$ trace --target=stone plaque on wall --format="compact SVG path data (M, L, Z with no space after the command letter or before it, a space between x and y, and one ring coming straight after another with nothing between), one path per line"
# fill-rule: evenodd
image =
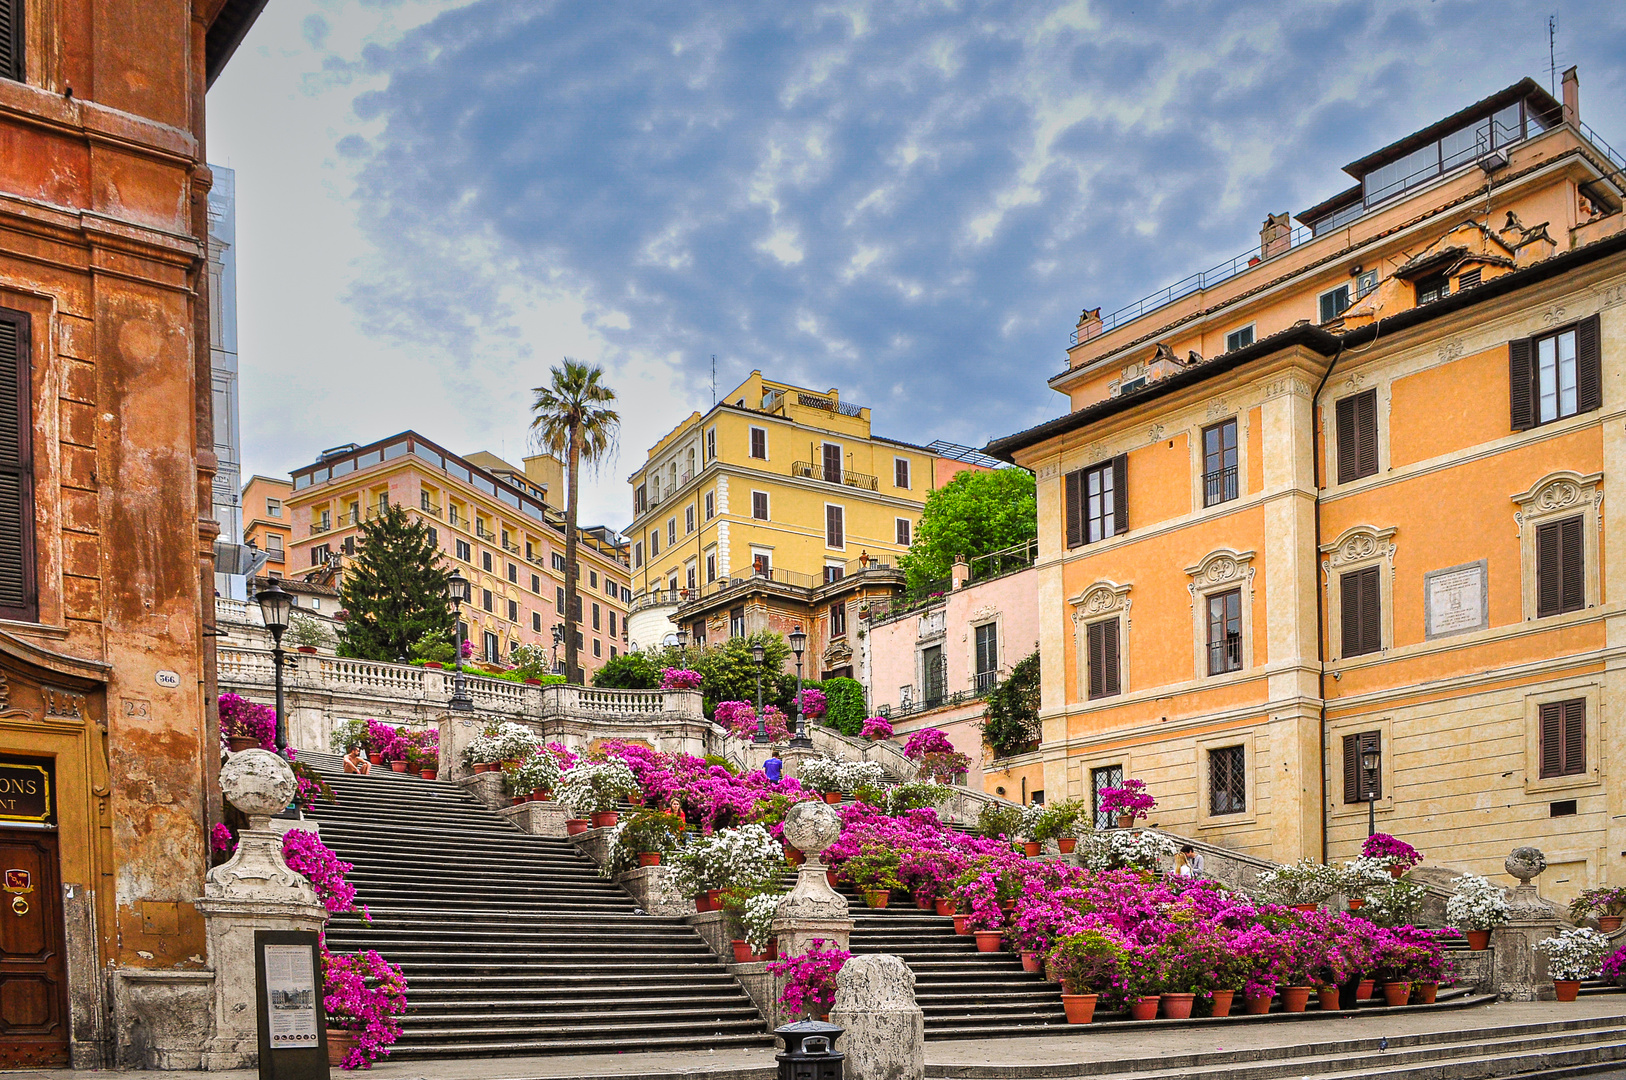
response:
M1488 610L1486 561L1479 561L1438 570L1425 575L1425 605L1426 637L1430 639L1478 630L1488 626Z

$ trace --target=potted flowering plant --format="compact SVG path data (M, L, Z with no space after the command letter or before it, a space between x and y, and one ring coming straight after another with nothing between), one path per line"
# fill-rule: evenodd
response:
M1050 979L1061 982L1063 1006L1069 1023L1090 1024L1099 998L1104 995L1115 998L1125 994L1128 978L1124 945L1121 939L1107 929L1091 929L1063 937L1055 943L1045 956Z
M1116 831L1090 832L1083 840L1083 845L1079 850L1081 863L1087 869L1095 871L1130 870L1153 874L1161 867L1165 859L1172 859L1177 852L1174 842L1160 833L1149 831L1134 832Z
M772 938L772 922L775 917L779 901L784 898L776 882L750 888L725 890L722 895L722 907L725 917L725 928L731 945L735 963L749 963L778 958L767 955L769 942Z
M1331 867L1306 858L1294 863L1280 866L1259 875L1257 885L1262 895L1270 901L1288 905L1303 911L1313 910L1332 895L1339 887L1338 872Z
M594 828L614 827L617 820L616 804L639 790L636 778L624 760L613 758L602 762L581 763L562 773L558 785L558 797L576 814L590 813Z
M1626 914L1626 887L1606 887L1584 891L1571 903L1569 910L1572 920L1579 922L1588 917L1596 916L1600 929L1607 934L1619 929Z
M661 671L661 688L671 690L699 690L703 681L700 673L691 669L667 667Z
M675 815L664 811L649 809L635 814L616 828L612 836L606 860L600 870L601 877L612 878L635 867L661 866L663 855L678 847L684 831L683 822Z
M758 893L747 899L740 912L740 918L745 944L751 954L771 960L777 959L777 943L771 928L780 902L785 895L776 891Z
M1619 987L1626 988L1626 945L1623 945L1605 958L1600 965L1600 977L1609 983Z
M880 716L874 716L866 719L863 723L861 730L861 736L870 741L877 741L892 738L894 733L892 726L887 718Z
M895 847L873 843L865 845L857 854L843 860L840 872L864 895L867 906L873 909L886 908L891 890L903 888L899 875L902 855Z
M845 775L843 767L846 763L840 759L826 756L801 762L797 767L797 779L810 790L822 793L828 803L835 804L840 802L840 792L844 789Z
M272 708L254 703L234 693L226 693L219 696L218 703L221 736L232 753L254 748L274 749L276 732L275 712Z
M525 753L519 760L506 762L501 769L515 805L528 801L541 801L551 798L552 790L559 782L561 771L556 758L544 748L537 747Z
M1426 896L1426 888L1420 884L1402 879L1392 879L1386 887L1369 894L1367 901L1361 912L1362 916L1380 926L1389 927L1401 927L1414 922L1419 914Z
M827 698L823 691L813 687L805 687L801 692L802 713L806 720L818 720L825 716L827 711Z
M1145 782L1137 779L1127 779L1117 786L1104 787L1100 792L1100 807L1102 812L1115 819L1119 828L1131 828L1136 820L1144 820L1156 805L1155 799L1147 793Z
M329 1026L327 1032L330 1065L338 1065L345 1069L370 1068L373 1062L388 1055L401 1030L399 1017L406 1009L407 984L400 968L385 961L376 951L367 950L348 955L330 953L324 945L321 951L323 1004Z
M1423 861L1423 855L1407 843L1387 834L1376 833L1366 838L1362 845L1361 852L1362 857L1380 860L1384 863L1393 877L1398 878Z
M1453 893L1446 905L1446 919L1449 924L1463 931L1472 950L1481 951L1488 947L1490 931L1511 919L1510 909L1503 889L1479 875L1466 874L1454 882Z
M750 824L738 828L718 830L710 836L695 840L671 852L672 871L667 886L676 896L693 896L698 912L719 910L724 890L751 890L764 888L788 870L781 843L762 825Z
M1590 928L1575 928L1562 931L1559 935L1539 941L1534 948L1546 955L1550 974L1554 981L1557 1000L1567 1002L1576 1000L1581 980L1593 977L1600 973L1603 959L1610 951L1610 941L1606 936Z
M1083 801L1075 799L1047 806L1038 816L1033 827L1033 838L1042 843L1053 839L1057 841L1059 851L1063 854L1072 853L1077 843L1076 832L1080 816L1085 810Z
M839 948L827 948L824 939L814 939L811 950L799 956L781 959L768 965L768 972L785 981L779 1000L789 1011L813 1019L825 1019L833 1002L836 987L835 976L852 954Z
M1339 888L1347 898L1349 910L1355 911L1361 908L1372 893L1387 888L1393 880L1385 863L1378 859L1360 857L1345 863L1339 874Z

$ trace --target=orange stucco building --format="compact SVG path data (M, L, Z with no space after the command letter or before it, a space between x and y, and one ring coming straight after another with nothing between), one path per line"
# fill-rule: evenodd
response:
M1051 797L1085 796L1120 776L1144 779L1160 804L1152 820L1165 827L1274 860L1352 857L1369 826L1406 838L1437 863L1499 876L1511 845L1536 844L1552 862L1543 890L1559 899L1624 872L1626 786L1610 775L1626 767L1608 734L1625 690L1613 655L1625 632L1622 531L1606 529L1608 507L1626 502L1626 233L1623 229L1621 159L1579 120L1579 84L1572 69L1559 102L1528 79L1348 166L1355 185L1305 212L1268 216L1257 250L1109 316L1087 309L1076 328L1067 368L1049 381L1071 401L1069 414L988 448L1038 475L1044 743L1020 767Z

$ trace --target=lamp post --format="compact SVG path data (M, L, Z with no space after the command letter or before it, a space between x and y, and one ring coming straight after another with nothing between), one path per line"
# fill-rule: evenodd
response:
M552 661L552 667L555 674L560 674L559 667L558 650L564 641L565 633L564 623L557 623L552 626L552 640L553 644Z
M675 636L679 654L679 668L686 668L686 649L690 636L690 631L685 627L680 626L676 632Z
M803 712L802 693L802 656L806 646L806 636L798 625L789 636L790 647L795 657L797 673L797 686L795 704L795 729L789 745L800 748L811 748L813 744L806 730L806 723Z
M458 569L454 568L448 580L448 597L454 608L454 628L455 649L453 693L448 704L449 710L473 712L473 703L467 691L465 675L462 670L463 642L460 608L470 597L470 582L463 577Z
M256 594L256 600L261 610L264 624L273 637L273 654L275 695L276 749L279 754L285 753L288 745L284 701L284 678L283 674L284 654L281 643L283 634L289 625L292 603L292 596L284 591L273 578L270 586Z
M1369 810L1369 837L1375 834L1375 802L1378 796L1377 783L1377 776L1380 760L1379 751L1375 748L1370 747L1362 751L1361 762L1366 778L1366 791Z
M758 640L751 647L752 658L756 668L756 731L753 742L758 745L768 744L769 740L763 711L762 692L762 668L765 658L765 646Z

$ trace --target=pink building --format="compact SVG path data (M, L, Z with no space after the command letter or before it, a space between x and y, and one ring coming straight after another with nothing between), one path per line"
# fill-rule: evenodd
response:
M1006 678L1017 663L1037 650L1039 629L1037 581L1030 548L1018 556L956 564L952 591L921 606L871 609L864 642L866 687L872 711L889 716L900 741L920 728L935 727L945 732L957 748L974 762L967 784L1021 802L1042 801L1043 773L1037 750L995 760L982 741L981 724L989 694Z

